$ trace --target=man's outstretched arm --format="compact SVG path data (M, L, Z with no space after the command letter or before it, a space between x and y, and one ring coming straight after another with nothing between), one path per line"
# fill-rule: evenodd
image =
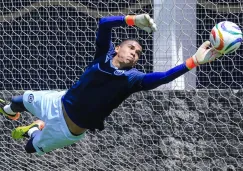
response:
M94 57L98 57L102 55L107 53L111 45L111 32L113 27L126 26L125 17L126 16L113 16L109 17L104 17L100 19L99 26L96 39L96 56Z
M157 30L156 25L153 20L148 14L141 14L139 15L135 15L119 16L115 16L105 17L101 18L99 23L97 35L96 40L96 48L97 46L96 53L95 58L96 58L107 53L110 48L111 44L111 35L112 29L113 27L128 26L136 26L150 33Z
M142 83L141 81L142 90L150 90L155 88L163 84L170 83L168 82L172 81L197 66L201 64L207 63L213 61L217 58L218 58L223 54L221 54L214 49L209 47L211 42L207 41L200 46L195 54L191 57L187 59L184 63L173 68L165 72L156 72L148 74L146 74L143 78Z
M163 84L166 84L172 81L180 76L184 74L190 70L186 65L186 63L184 63L182 64L170 69L170 70L163 72L155 72L147 74L144 77L141 84L143 90L150 90L155 88Z

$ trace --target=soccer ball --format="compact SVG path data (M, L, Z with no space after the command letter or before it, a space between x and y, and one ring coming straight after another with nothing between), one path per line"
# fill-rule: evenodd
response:
M223 54L227 54L235 51L240 47L242 40L242 32L240 28L235 23L228 21L224 21L215 25L211 31L210 36L210 41L212 46L218 51Z

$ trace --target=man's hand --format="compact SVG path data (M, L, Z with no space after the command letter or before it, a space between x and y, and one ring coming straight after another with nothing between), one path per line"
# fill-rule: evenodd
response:
M222 54L218 52L218 51L211 47L210 49L210 43L211 42L207 41L205 42L199 47L197 51L192 57L193 61L194 61L195 65L198 65L214 61L217 57L218 58L222 56Z
M126 23L129 25L134 25L140 28L141 29L145 30L146 32L151 33L153 30L153 32L157 30L157 27L153 19L147 14L141 14L139 15L130 15L126 16Z

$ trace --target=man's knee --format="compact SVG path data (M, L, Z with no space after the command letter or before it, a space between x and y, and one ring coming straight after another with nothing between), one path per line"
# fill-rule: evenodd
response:
M16 96L12 97L11 104L11 108L13 112L21 112L26 111L26 109L23 103L23 95L18 95L20 96Z

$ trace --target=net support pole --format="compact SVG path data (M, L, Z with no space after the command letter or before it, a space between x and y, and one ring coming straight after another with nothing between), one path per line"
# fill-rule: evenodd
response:
M165 71L171 68L184 62L185 60L196 52L196 0L170 0L172 1L164 0L154 0L154 19L157 24L158 31L154 33L154 37L153 42L154 46L153 53L154 61L153 59L154 72ZM194 69L187 73L168 84L158 87L159 90L171 89L175 90L192 89L196 89L196 69Z

